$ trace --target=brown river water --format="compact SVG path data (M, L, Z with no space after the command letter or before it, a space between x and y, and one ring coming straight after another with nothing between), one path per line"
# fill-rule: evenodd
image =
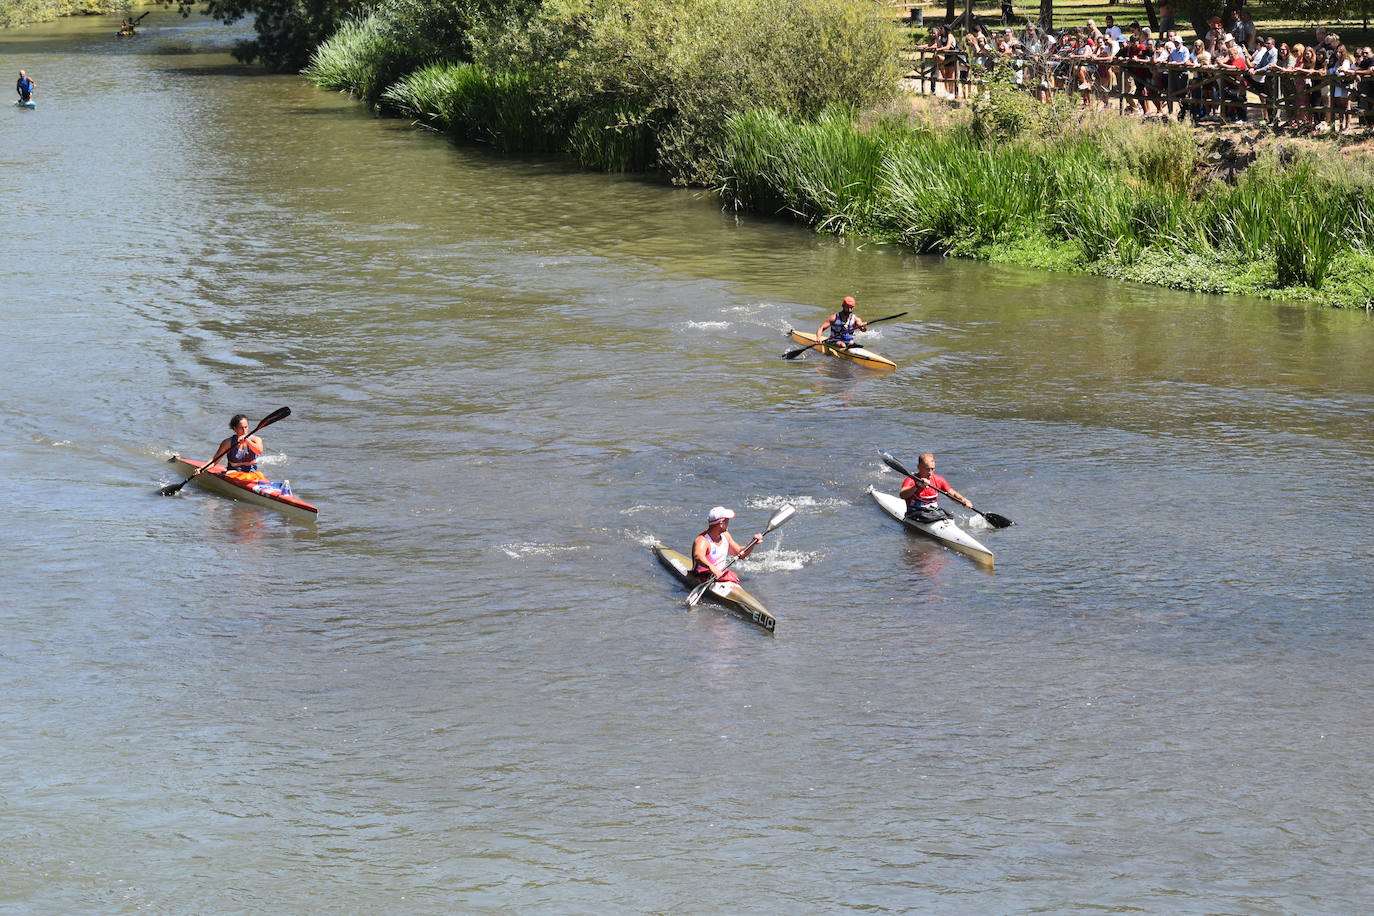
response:
M0 283L5 584L0 602L0 910L31 913L404 912L688 913L1007 912L1357 913L1374 904L1371 838L1374 551L1374 324L1366 314L1199 295L914 255L723 210L702 193L460 148L298 80L237 66L226 53L232 29L155 11L136 40L114 38L115 20L84 18L0 34L0 58L38 79L37 110L0 109L0 206L9 234ZM694 610L645 548L658 537L684 549L712 504L733 505L745 536L789 501L799 512L741 571L780 622L774 637L707 604ZM195 490L161 499L169 451L207 458L233 411L258 417L283 404L295 415L266 431L270 473L322 508L314 527ZM868 500L866 487L897 488L873 446L908 460L933 449L950 484L1017 525L977 534L998 554L994 572L903 531ZM848 292L868 317L909 309L868 341L901 367L880 375L820 356L782 362L789 323L810 329Z

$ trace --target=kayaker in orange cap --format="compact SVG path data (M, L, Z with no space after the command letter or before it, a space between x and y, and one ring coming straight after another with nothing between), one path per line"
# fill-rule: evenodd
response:
M843 349L855 346L854 332L867 330L868 325L855 314L856 300L852 295L843 298L840 311L830 316L817 330L816 337L818 341L822 340L828 345ZM826 328L830 328L830 338L826 339Z
M232 417L229 425L235 434L223 440L216 452L224 451L223 459L226 469L226 474L245 481L266 480L266 476L259 470L257 462L264 455L264 447L261 437L254 435L247 435L249 428L248 418L242 414L236 414Z
M756 534L747 545L740 546L727 531L729 520L735 516L734 511L722 506L717 506L708 511L708 528L696 537L692 548L693 574L703 578L718 576L718 581L738 583L739 579L733 570L723 568L729 557L738 555L743 559L762 541L762 534Z

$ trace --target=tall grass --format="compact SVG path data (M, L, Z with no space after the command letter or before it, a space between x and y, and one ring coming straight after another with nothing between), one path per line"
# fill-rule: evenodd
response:
M609 105L584 111L574 122L568 133L567 150L573 158L586 167L607 172L623 172L646 170L654 164L656 153L656 138L653 126L637 108L625 103Z
M370 104L382 103L386 90L418 65L418 58L408 46L391 35L382 21L375 14L347 22L313 52L302 75L319 87L349 92Z
M514 71L494 71L480 64L442 64L427 65L405 77L383 93L383 98L400 113L434 125L462 139L489 144L504 152L547 152L561 150L566 133L557 114L544 110L543 101L545 95L534 77Z
M770 110L752 111L734 116L727 125L725 149L725 176L719 186L726 200L736 206L793 215L824 230L841 232L868 224L889 132L881 126L870 132L856 131L850 111L832 108L810 122L790 119Z
M734 116L728 124L723 194L728 204L795 215L822 230L856 229L899 241L919 251L974 255L1021 241L1060 251L1065 244L1077 246L1079 268L1130 268L1151 251L1151 279L1197 287L1209 280L1184 274L1212 262L1219 272L1266 263L1277 287L1321 287L1343 250L1369 251L1374 205L1366 187L1335 172L1325 174L1304 160L1268 162L1243 174L1235 185L1199 179L1197 147L1190 136L1173 126L1072 127L1050 134L998 140L988 135L986 114L974 113L964 121L857 124L843 112L831 110L811 122L761 110ZM1159 276L1160 265L1176 264L1177 276Z

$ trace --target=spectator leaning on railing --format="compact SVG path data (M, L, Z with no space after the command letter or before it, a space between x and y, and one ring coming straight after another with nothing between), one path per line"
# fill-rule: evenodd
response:
M1278 77L1271 71L1277 63L1278 53L1275 39L1271 37L1263 40L1251 60L1250 86L1261 98L1265 106L1264 111L1266 120L1272 120L1274 116L1272 102L1278 82Z
M1361 78L1357 85L1359 97L1360 123L1367 127L1374 123L1374 50L1367 46L1360 49L1356 62L1357 72Z

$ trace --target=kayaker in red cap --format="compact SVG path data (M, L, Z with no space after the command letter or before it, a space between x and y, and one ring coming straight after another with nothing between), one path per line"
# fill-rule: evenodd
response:
M855 314L856 302L854 296L845 296L840 311L830 316L818 329L816 335L817 340L840 349L845 349L855 346L854 332L867 330L868 325ZM826 328L830 328L830 338L826 339Z
M723 568L729 557L738 555L742 558L746 557L762 539L762 534L756 534L747 545L740 546L727 531L729 520L735 516L734 511L722 506L717 506L708 511L708 528L696 537L692 548L693 574L703 577L718 576L718 581L738 583L739 579L733 570Z
M972 508L972 503L952 488L943 477L935 473L935 457L932 452L920 454L915 477L905 477L898 495L907 503L906 517L918 522L929 524L951 517L949 513L938 506L938 498L941 491L967 508Z

